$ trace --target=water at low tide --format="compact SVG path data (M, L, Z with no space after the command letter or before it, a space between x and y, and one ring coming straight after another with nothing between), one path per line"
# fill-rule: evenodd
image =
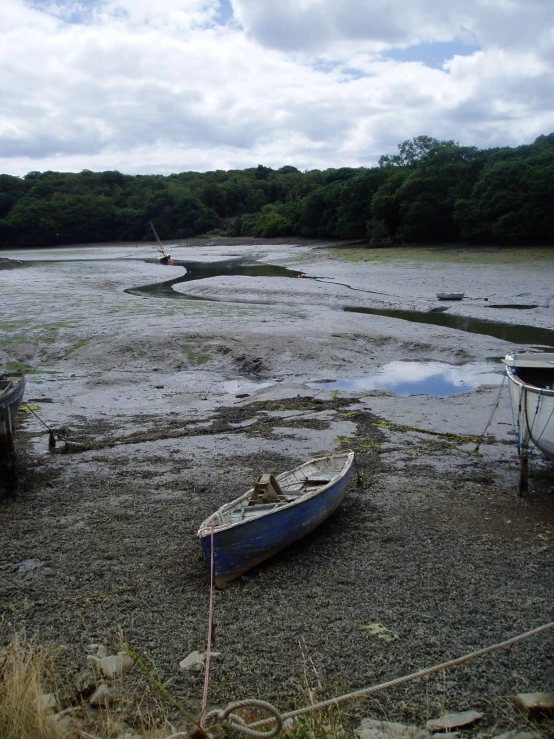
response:
M437 362L414 362L394 361L382 367L374 373L363 377L344 378L336 380L324 380L307 383L310 387L332 391L357 391L384 390L403 397L422 394L438 397L444 397L467 392L483 385L498 385L502 379L502 373L492 372L490 366L484 363L476 363L459 366L454 366Z
M154 283L127 289L127 293L143 297L158 297L191 300L210 300L210 298L192 296L174 290L172 286L183 283L223 276L248 277L283 277L298 278L302 273L298 271L290 270L282 266L265 264L246 264L238 261L192 262L175 260L173 265L186 268L186 273L176 278L159 283Z
M344 310L350 312L387 316L406 321L447 327L466 332L490 336L515 344L554 347L554 331L527 325L513 324L464 316L445 312L405 310L384 308L384 309L344 306Z
M447 309L423 311L388 308L374 308L344 305L340 310L365 314L386 316L410 322L448 327L461 331L494 337L514 344L523 345L554 347L554 331L527 325L519 325L447 313ZM160 298L168 298L180 300L219 301L217 298L201 297L179 292L173 289L174 285L199 280L222 276L249 277L278 277L299 278L303 273L280 266L267 264L246 264L239 261L193 262L175 260L175 266L186 267L186 273L173 279L126 289L127 293L141 297ZM514 309L531 307L527 305L512 305ZM306 279L317 279L306 275ZM223 301L227 302L244 302L242 301Z

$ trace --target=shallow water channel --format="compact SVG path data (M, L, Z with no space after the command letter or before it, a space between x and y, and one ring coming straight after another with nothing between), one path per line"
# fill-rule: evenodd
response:
M423 311L388 308L373 308L343 305L339 310L364 314L386 316L410 322L447 327L462 331L494 337L514 344L554 347L554 331L527 325L522 325L482 319L448 313L448 308L434 309ZM321 278L305 275L299 271L288 269L279 265L245 263L239 260L210 262L193 262L174 260L174 266L185 267L186 273L174 279L129 288L124 292L142 297L221 302L218 298L191 295L176 291L172 288L177 284L223 276L272 277L317 280ZM533 307L525 305L501 306L497 307L520 309ZM223 302L245 302L244 299L232 301L227 299Z

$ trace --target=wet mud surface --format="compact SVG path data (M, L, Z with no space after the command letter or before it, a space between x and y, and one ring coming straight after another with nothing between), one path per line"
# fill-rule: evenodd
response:
M540 457L532 460L529 495L517 498L518 468L507 389L496 383L444 398L421 395L398 397L384 390L338 392L310 387L307 382L363 376L393 361L463 364L486 361L501 376L500 358L509 352L532 347L493 336L337 309L346 299L361 307L432 311L437 291L465 289L470 298L448 308L449 314L491 320L485 296L500 304L535 304L535 309L491 311L504 322L551 329L552 252L489 251L480 257L450 250L375 251L282 244L233 244L197 241L172 245L173 258L195 262L241 259L275 265L324 279L222 275L174 286L201 300L140 297L126 290L176 277L180 268L146 263L154 251L142 244L2 254L32 263L25 269L0 270L5 306L1 319L0 361L28 372L26 400L32 410L18 414L17 441L25 486L17 497L0 500L0 635L6 641L14 627L65 646L62 657L71 673L84 667L86 644L106 641L106 633L121 630L128 643L150 655L175 694L195 711L201 702L204 673L179 672L178 663L193 650L205 651L210 576L194 532L216 507L244 492L264 472L282 472L321 452L345 447L356 450L357 469L342 507L317 531L214 595L213 704L250 697L269 700L284 710L300 702L305 678L326 697L376 684L493 644L552 620L554 513L554 470ZM500 720L509 694L554 689L553 639L548 633L437 675L347 706L347 719L369 716L422 723L446 710L483 710L482 730ZM362 627L379 622L399 637L385 642ZM56 431L56 453L48 452L48 427Z

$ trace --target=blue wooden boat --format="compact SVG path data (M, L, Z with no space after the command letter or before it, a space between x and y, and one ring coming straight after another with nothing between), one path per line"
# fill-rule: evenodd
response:
M210 568L213 542L214 578L216 586L222 587L247 571L313 530L327 518L342 503L351 474L354 458L354 451L342 451L315 458L290 471L275 476L271 474L262 475L254 487L238 498L222 506L202 523L197 534L201 541L207 562Z
M16 413L22 401L25 387L25 376L20 374L6 375L0 375L0 439L11 448L12 442L13 426Z

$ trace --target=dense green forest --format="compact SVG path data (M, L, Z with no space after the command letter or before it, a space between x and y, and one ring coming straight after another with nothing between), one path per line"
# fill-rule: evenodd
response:
M382 156L377 167L300 171L292 165L275 170L262 165L244 170L217 170L204 173L188 172L170 175L126 175L116 171L68 173L31 172L22 178L0 174L0 248L12 247L122 241L152 240L149 222L154 222L161 239L179 239L207 233L225 233L230 236L334 238L339 239L367 239L375 245L446 241L476 241L482 243L551 243L554 239L554 133L539 137L532 145L481 150L423 136L399 144L397 154Z

